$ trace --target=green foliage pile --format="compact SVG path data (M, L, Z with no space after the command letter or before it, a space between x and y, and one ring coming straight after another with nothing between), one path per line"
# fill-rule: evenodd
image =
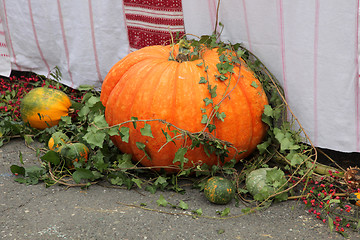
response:
M283 201L298 194L305 203L311 194L305 195L308 184L315 177L321 175L327 176L337 171L317 163L317 151L311 144L297 119L292 113L285 100L283 91L276 79L257 57L239 44L231 45L219 41L216 34L210 36L203 36L198 40L180 40L184 57L188 60L199 58L201 47L218 48L221 62L218 66L219 74L218 81L226 81L225 75L233 69L232 65L241 63L240 58L244 60L253 71L261 82L269 100L269 104L265 107L262 119L268 126L267 138L257 146L257 151L250 157L237 164L233 160L221 167L203 165L185 169L183 167L187 160L185 156L188 148L180 148L173 159L173 163L179 163L180 171L171 175L161 171L155 171L150 167L144 167L132 161L132 155L121 153L110 140L111 136L120 136L124 142L129 142L129 128L122 125L131 122L136 129L138 122L144 122L143 127L139 129L142 135L152 137L152 130L148 121L160 121L176 129L176 135L185 134L190 137L193 143L191 148L202 146L210 153L216 153L221 159L226 155L231 144L209 136L203 131L199 133L191 133L172 125L164 120L160 119L138 119L135 115L129 121L110 127L105 120L104 113L104 107L100 101L99 92L88 86L83 86L75 91L60 84L61 75L58 70L48 78L43 78L47 85L56 85L73 98L73 107L75 114L61 118L59 125L42 130L33 129L16 119L8 112L1 112L0 131L0 147L14 137L24 138L27 145L36 140L42 142L46 145L51 135L65 134L73 144L77 142L87 145L90 150L88 161L75 162L70 168L61 152L45 148L36 149L41 165L26 168L21 165L11 165L11 172L18 176L15 181L26 184L36 184L43 181L47 187L57 184L68 186L88 187L99 182L109 184L128 189L141 188L153 193L159 190L169 190L182 193L186 190L178 183L184 178L192 182L193 186L203 190L206 180L213 176L222 176L232 181L236 187L235 197L237 201L249 201L255 203L255 207L242 209L245 214L261 208L270 206L273 201ZM210 115L204 114L201 122L210 133L217 127L211 123L216 118L223 121L226 117L226 113L220 111L220 105L214 105L213 100L216 96L216 86L209 85L208 89L211 97L204 99L205 105L211 105L213 109ZM262 176L261 181L264 187L256 190L250 188L245 185L247 176L254 175L256 170L274 168ZM137 147L144 152L144 157L149 157L146 152L144 143L138 142ZM160 198L157 203L161 206L165 206L169 204L165 199ZM168 143L174 141L165 131L161 129ZM200 78L198 84L209 84L206 78ZM188 209L187 203L180 203L177 207L183 209ZM230 211L227 207L220 215L226 216ZM235 52L236 56L226 55L227 50ZM201 215L201 209L197 209L195 215ZM21 153L19 162L23 163ZM259 87L254 83L253 87Z

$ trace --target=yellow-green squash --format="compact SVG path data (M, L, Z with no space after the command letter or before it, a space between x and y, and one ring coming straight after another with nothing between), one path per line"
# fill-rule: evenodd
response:
M21 102L20 108L20 112L22 120L27 123L32 127L40 130L57 125L59 122L62 116L67 116L70 108L71 104L70 98L63 92L59 90L48 88L42 87L33 89L25 95Z
M246 180L246 187L249 193L253 196L255 201L263 201L272 195L285 189L287 185L287 180L283 171L275 167L276 168L260 168L252 171L247 175ZM281 201L286 200L288 196L288 192L284 192L274 197L275 199Z

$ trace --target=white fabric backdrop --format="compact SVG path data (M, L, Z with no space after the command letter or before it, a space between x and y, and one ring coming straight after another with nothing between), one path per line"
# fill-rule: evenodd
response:
M232 1L222 1L219 13L219 19L225 25L220 39L225 41L240 42L259 57L283 85L290 106L315 145L337 150L360 152L359 66L358 61L358 22L359 0L353 0L344 1L338 0L294 0L290 1L280 0L236 0ZM198 35L209 34L215 25L217 0L199 0L195 1L183 1L185 27L186 31Z
M125 26L122 2L117 0L96 1L86 0L59 0L55 1L41 0L0 0L0 14L5 31L13 70L32 71L46 76L55 66L59 67L63 76L63 83L75 88L82 84L87 84L100 87L102 81L111 67L120 59L129 53L129 45Z
M360 113L358 48L359 8L359 0L223 0L220 9L220 20L225 26L222 35L222 40L229 40L233 43L240 42L259 57L283 85L288 102L313 142L317 146L347 152L360 152ZM122 1L114 0L99 1L85 0L59 0L55 1L37 0L0 0L0 75L9 75L10 69L19 70L27 70L46 75L57 65L63 74L63 82L74 88L84 83L99 87L107 72L114 63L129 53L129 46L125 24ZM212 33L215 23L217 0L182 0L186 33L199 35ZM1 47L5 37L7 47Z
M8 46L5 39L5 31L4 31L2 18L0 18L0 75L8 76L10 74L11 70L10 55L9 56Z

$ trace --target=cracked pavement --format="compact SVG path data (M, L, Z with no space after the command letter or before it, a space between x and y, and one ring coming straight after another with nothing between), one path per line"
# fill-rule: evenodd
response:
M68 188L57 185L46 188L44 182L36 185L26 185L15 182L10 170L12 164L20 165L19 156L21 150L25 166L39 165L35 151L25 146L24 141L20 139L15 139L0 148L0 239L118 239L238 239L242 240L261 239L344 239L338 234L330 231L327 226L309 214L301 203L294 201L289 201L273 205L266 210L239 217L243 205L236 207L234 201L225 206L211 204L205 198L202 192L188 187L183 195L168 191L152 194L141 189L135 191L118 188L110 188L103 185L95 185L86 190L79 188ZM168 202L176 205L181 200L189 204L189 210L185 211L168 207L162 207L155 204L161 193ZM230 216L234 217L223 220L215 218L219 216L216 212L224 210L226 206L230 208ZM190 217L191 211L202 208L204 217L196 218ZM351 239L360 239L360 234L348 231ZM33 147L42 146L37 143L32 143ZM147 205L142 209L140 205Z

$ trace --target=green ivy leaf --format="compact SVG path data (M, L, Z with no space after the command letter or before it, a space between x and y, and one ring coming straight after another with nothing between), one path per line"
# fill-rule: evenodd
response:
M109 128L108 132L109 136L119 136L120 134L118 126L114 126L110 128Z
M241 209L241 211L242 213L247 214L251 212L252 212L252 208L248 207Z
M146 123L145 123L144 127L140 129L141 134L144 136L146 136L154 138L151 131L151 125L150 125Z
M241 58L242 58L242 57L245 53L242 49L238 49L237 52L236 52L238 57Z
M139 188L141 189L143 187L141 186L143 182L141 182L143 181L137 178L132 178L131 181L135 183L138 187Z
M224 117L225 119L226 115L223 111L222 113L216 112L216 117L223 122L224 122Z
M19 160L21 164L24 164L23 160L23 156L21 151L19 151Z
M270 183L274 183L276 181L282 181L280 180L284 179L284 172L281 170L276 168L272 168L274 169L271 169L267 171L266 172L266 181Z
M201 77L199 83L199 84L203 84L208 82L207 81L205 77Z
M201 216L203 213L203 212L201 208L198 209L193 211L193 214L194 212L197 216Z
M204 124L206 124L208 121L208 117L205 113L204 115L203 113L201 123Z
M163 189L168 185L167 178L162 176L159 176L155 182L154 181L154 185L158 186L159 188L159 186Z
M279 201L284 201L288 200L288 192L285 192L280 194L275 196L275 200L281 202Z
M70 116L62 116L61 119L62 123L66 124L67 125L71 125L72 121Z
M217 95L216 91L217 89L217 85L215 85L212 89L212 86L210 85L208 85L208 89L211 96L211 98L215 98Z
M214 124L208 124L208 126L207 127L210 133L217 128L216 127Z
M95 168L101 172L103 172L109 167L109 163L105 163L104 158L105 158L104 154L100 151L97 151L96 154L92 154L90 158L90 162L92 162Z
M137 122L138 118L136 117L131 117L131 120L134 122L132 122L135 129L136 129L137 126Z
M147 185L145 188L145 190L150 192L152 194L156 193L157 187L154 185Z
M100 98L95 96L90 96L90 98L86 101L86 105L90 107L93 107L100 102Z
M258 88L258 86L256 82L254 81L252 81L251 86L255 88Z
M27 145L31 144L33 141L34 143L34 141L31 136L27 135L24 135L24 139Z
M270 128L271 130L272 128L272 124L273 126L272 119L272 118L268 116L267 117L264 113L262 116L262 121L267 124Z
M25 169L25 180L26 180L25 184L38 184L39 180L42 178L45 173L45 169L39 166L31 166L26 168Z
M156 202L157 202L158 206L161 206L166 207L168 205L168 201L166 200L165 199L163 195L161 194L159 198Z
M146 147L146 145L145 144L140 142L136 142L136 147L137 145L138 149L142 150L148 159L151 160L150 156L148 154L145 149Z
M287 138L284 138L280 141L281 147L280 151L285 152L283 151L293 149L297 149L300 147L296 145L294 145L294 143L292 141Z
M209 104L213 104L213 100L208 98L203 99L204 103L205 101L205 106L208 106Z
M286 133L285 133L281 130L278 128L274 128L273 132L276 138L280 144L280 151L283 152L287 150L296 150L300 148L300 146L296 144L292 138L292 137L286 130Z
M216 75L215 77L221 81L224 81L228 79L229 78L224 75Z
M59 153L52 150L47 151L42 157L40 157L41 160L51 163L55 165L59 165L60 163L60 158Z
M216 212L222 216L226 216L229 215L230 211L230 208L226 207L228 208L226 208L222 211L218 211Z
M126 185L129 190L134 182L125 174L126 173L120 171L120 172L113 173L108 176L109 179L111 184L120 186L125 185Z
M226 57L222 60L226 61L222 63L219 63L216 65L219 72L221 74L233 73L233 69L234 67L229 61L228 63L228 58ZM223 54L222 56L224 56Z
M80 91L89 91L94 89L94 86L85 84L84 85L80 85L77 89Z
M332 232L334 228L334 225L333 220L329 215L328 218L328 223L330 230L330 232Z
M134 163L133 165L131 158L132 160L132 155L130 154L125 153L123 154L118 156L117 161L118 159L118 163L117 167L121 169L129 169L135 167Z
M12 165L11 164L10 169L13 174L16 174L20 175L25 176L25 168L17 165Z
M178 205L178 207L184 210L187 210L189 208L188 204L181 200L180 201Z
M109 127L108 123L106 122L105 117L104 115L98 115L94 117L94 121L93 119L95 125L99 128L105 128Z
M264 108L264 113L262 113L266 116L273 117L273 108L269 105L265 105Z
M161 129L164 136L165 136L166 140L167 143L172 142L175 144L175 143L172 139L170 135L162 129Z
M265 140L263 143L257 145L257 149L258 149L260 154L262 154L268 151L267 148L270 146L271 142L271 138L268 138L266 142Z
M121 137L122 141L128 143L129 141L129 128L127 127L121 127L120 130Z
M302 164L303 162L306 158L306 157L300 154L295 151L290 151L290 153L286 155L286 158L291 161L291 166L296 166Z
M82 179L89 180L95 177L94 176L94 175L92 171L88 169L78 168L80 169L78 169L74 172L72 176L73 180L77 183L81 183L80 182Z
M104 141L107 135L106 134L104 131L99 130L94 126L90 126L89 128L88 126L87 132L83 137L84 140L92 147L98 147L102 148Z
M88 106L84 106L84 108L83 106L79 112L78 111L78 115L80 118L84 118L87 114L88 116L89 111L90 113L90 108Z
M145 150L146 145L145 144L140 142L136 142L136 146L141 150Z
M173 163L180 162L180 166L182 170L183 167L185 165L183 164L188 162L188 159L183 156L186 154L187 150L187 148L182 147L180 148L179 148L177 152L176 151L175 156L173 160Z

